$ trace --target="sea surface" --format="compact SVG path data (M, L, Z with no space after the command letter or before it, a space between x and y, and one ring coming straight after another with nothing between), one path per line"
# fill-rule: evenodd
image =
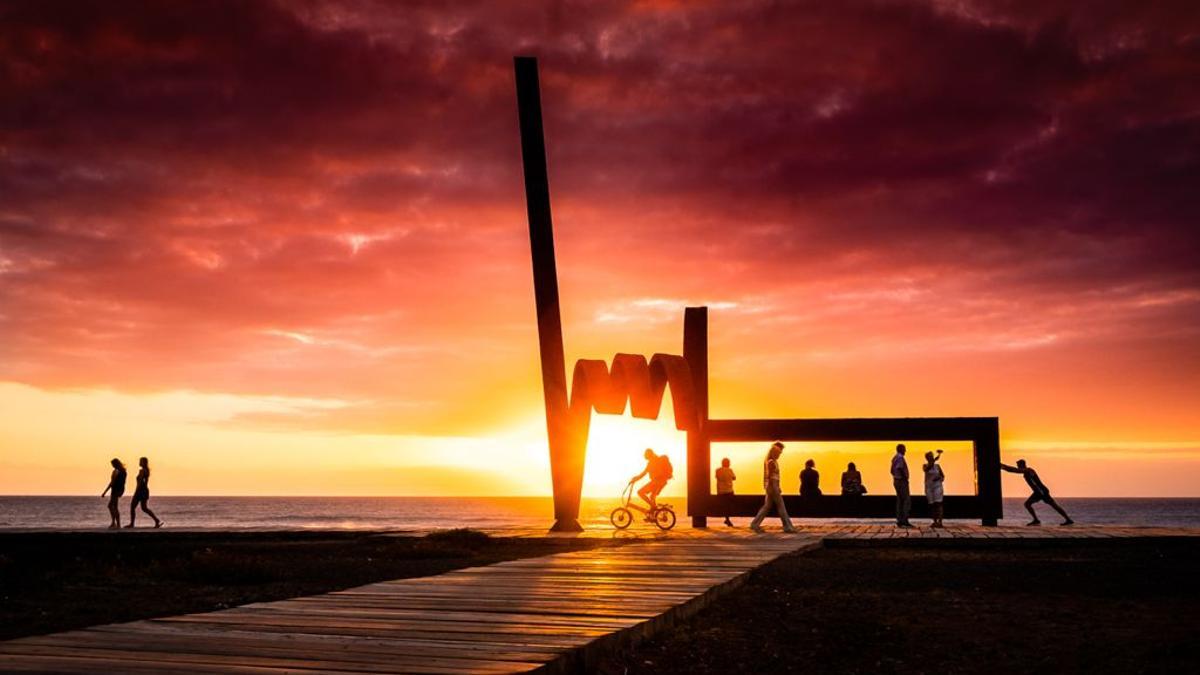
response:
M548 527L552 522L552 503L550 497L179 497L165 496L151 499L151 506L171 529L242 530L311 529L422 531L460 527L495 529ZM1200 527L1200 499L1108 498L1062 498L1058 500L1079 524ZM52 529L57 530L103 529L108 523L106 500L98 497L0 496L0 530ZM581 510L581 523L588 528L610 528L607 515L616 504L614 499L584 498ZM1005 524L1024 524L1027 518L1020 498L1005 499ZM683 498L667 499L680 515L680 525L685 523L686 503ZM1043 505L1036 506L1045 524L1057 523L1057 515ZM844 519L803 520L799 522L885 522ZM122 498L122 523L128 518L129 497ZM153 520L139 513L138 527L149 527Z

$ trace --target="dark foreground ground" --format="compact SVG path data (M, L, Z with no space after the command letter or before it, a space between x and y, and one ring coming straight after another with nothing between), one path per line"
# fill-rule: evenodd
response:
M639 647L608 659L601 668L604 673L981 673L1004 672L1061 673L1200 673L1200 540L1141 542L1040 544L1037 548L965 550L909 549L827 549L780 560L756 572L748 584L680 626Z
M225 608L236 605L327 592L384 580L437 574L459 568L612 544L612 540L588 540L491 538L479 532L452 531L419 538L376 536L360 533L173 533L169 532L0 534L0 640L101 624Z

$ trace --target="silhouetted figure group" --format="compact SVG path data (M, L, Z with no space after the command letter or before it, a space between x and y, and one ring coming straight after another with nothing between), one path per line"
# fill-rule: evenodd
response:
M130 519L127 528L134 528L138 508L154 519L156 529L163 526L163 521L149 508L148 503L150 496L149 489L150 469L147 457L140 457L139 462L139 470L135 479L135 489L130 507ZM108 508L111 519L109 529L118 529L122 526L120 520L119 500L124 494L127 481L127 472L126 468L119 458L112 458L111 463L113 470L110 476L110 481L101 496L109 495Z
M750 525L750 529L760 533L762 522L773 513L780 518L785 532L795 532L784 501L780 484L779 460L785 445L777 440L770 448L763 463L764 502ZM945 473L939 462L944 451L938 449L924 453L925 462L922 466L926 501L929 505L932 528L944 528L944 493ZM913 528L909 518L911 509L910 476L906 457L907 447L902 443L897 445L890 467L896 498L896 525L901 528ZM1022 460L1017 461L1016 467L1000 464L1002 470L1022 474L1034 493L1024 504L1034 519L1028 525L1041 525L1032 505L1042 500L1063 516L1063 525L1074 524L1066 512L1051 496L1049 491L1036 472ZM733 483L736 479L728 458L724 458L715 473L717 492L725 525L732 526L731 516L735 510ZM820 476L814 459L808 459L800 475L800 497L814 499L821 496ZM850 462L841 477L841 493L843 497L855 498L868 494L861 475L854 462Z

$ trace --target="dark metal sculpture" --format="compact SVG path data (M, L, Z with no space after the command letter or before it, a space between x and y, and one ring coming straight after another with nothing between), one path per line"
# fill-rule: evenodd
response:
M536 58L516 57L515 70L528 215L532 253L539 340L555 512L554 531L581 531L578 521L586 448L592 411L622 415L629 403L632 416L651 419L657 418L666 386L671 386L676 424L681 431L694 428L697 417L692 401L694 388L686 361L679 355L655 354L648 363L642 355L616 354L611 369L603 360L578 360L573 371L571 398L567 394L563 342L537 66Z
M578 518L591 413L624 414L627 404L635 418L657 418L666 387L671 389L676 427L687 432L688 460L688 512L695 527L704 527L708 516L719 515L710 487L711 442L792 440L799 441L939 441L970 440L975 444L976 496L946 496L946 511L954 517L979 517L985 525L995 525L1001 513L998 418L791 419L787 420L709 420L707 307L685 308L683 355L655 354L648 362L643 355L616 354L611 366L600 360L583 359L576 363L568 397L537 65L535 57L515 57L515 72L538 323L538 330L555 511L554 531L581 531ZM789 513L802 517L846 516L883 517L893 514L894 497L875 495L847 499L834 496L805 499L786 497ZM757 496L738 496L734 502L735 515L754 515L762 500ZM913 500L913 515L921 515L927 505L918 497Z

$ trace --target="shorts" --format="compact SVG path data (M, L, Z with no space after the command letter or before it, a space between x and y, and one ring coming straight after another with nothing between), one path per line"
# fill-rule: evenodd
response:
M1027 501L1027 503L1032 504L1040 501L1049 504L1055 503L1054 500L1048 491L1046 492L1034 492Z
M134 506L140 503L144 504L148 502L150 496L148 492L135 492L132 498L131 506Z
M666 487L667 480L663 479L653 479L645 485L645 489L656 495Z

